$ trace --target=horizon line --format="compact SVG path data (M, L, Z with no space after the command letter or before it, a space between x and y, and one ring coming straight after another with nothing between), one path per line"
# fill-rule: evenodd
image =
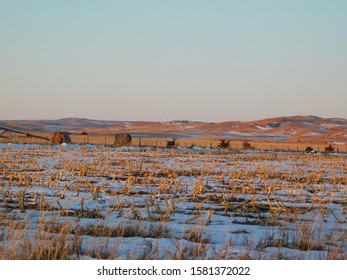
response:
M302 117L306 118L325 119L343 119L347 120L347 118L339 117L322 117L315 115L283 115L279 116L274 116L270 117L260 118L249 120L233 120L211 121L203 121L191 119L182 119L160 120L130 120L122 119L124 120L108 119L97 119L85 117L73 117L73 116L57 118L38 118L16 119L1 119L0 121L55 121L73 119L81 119L97 121L103 121L126 122L162 122L166 123L173 122L184 122L207 123L212 123L235 122L250 122L270 119L283 118L289 118Z

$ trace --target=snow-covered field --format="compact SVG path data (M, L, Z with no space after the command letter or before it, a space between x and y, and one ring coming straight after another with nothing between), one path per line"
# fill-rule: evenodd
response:
M158 149L142 147L115 148L71 145L53 146L2 144L0 150L0 259L263 259L347 259L347 155L284 153L203 149Z

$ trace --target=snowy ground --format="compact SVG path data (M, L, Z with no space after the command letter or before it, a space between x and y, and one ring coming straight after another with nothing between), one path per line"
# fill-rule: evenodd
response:
M113 148L74 145L50 146L5 144L0 147L0 258L6 259L53 258L84 259L102 258L133 259L347 259L347 231L346 227L347 205L347 155L285 153L217 150L197 148L193 149ZM66 248L57 252L57 246Z

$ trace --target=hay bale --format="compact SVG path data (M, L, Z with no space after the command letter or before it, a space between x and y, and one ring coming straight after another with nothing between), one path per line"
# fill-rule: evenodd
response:
M130 146L132 142L132 138L130 134L115 134L114 143L115 146Z
M314 150L311 146L307 146L309 147L306 147L305 152L309 153L313 153L314 151Z
M52 136L50 142L52 144L58 144L67 143L71 143L71 139L69 134L66 132L55 132Z

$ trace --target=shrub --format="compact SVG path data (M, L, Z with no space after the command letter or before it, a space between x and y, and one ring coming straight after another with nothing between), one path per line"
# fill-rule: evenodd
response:
M244 150L252 150L255 148L248 142L243 142L242 146Z
M333 145L331 145L327 146L329 147L325 147L325 152L330 153L335 151L335 148L331 146Z
M228 140L220 140L220 143L218 145L219 148L229 148L230 146L230 140L226 141Z

